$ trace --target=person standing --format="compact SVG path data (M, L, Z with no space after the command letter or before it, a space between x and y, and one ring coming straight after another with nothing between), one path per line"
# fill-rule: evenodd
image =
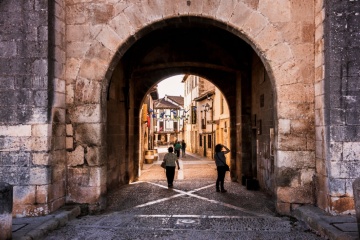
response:
M224 189L224 182L225 174L227 170L227 167L225 154L229 153L230 151L227 147L221 144L217 144L215 147L215 152L214 156L216 167L217 165L217 170L218 174L216 182L216 191L224 193L228 191ZM223 148L225 148L225 151L222 151Z
M178 159L180 156L180 151L182 147L181 146L180 142L178 141L177 141L174 148L175 148L175 152Z
M163 159L166 165L166 175L169 189L173 187L173 182L175 174L175 169L177 164L178 168L179 171L180 169L179 162L177 157L173 152L173 147L169 147L168 149L168 153L166 153Z
M185 141L183 139L181 145L182 153L182 157L185 157L186 145Z

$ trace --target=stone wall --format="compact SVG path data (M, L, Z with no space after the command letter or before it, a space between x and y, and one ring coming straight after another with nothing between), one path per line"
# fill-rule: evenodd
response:
M253 154L253 165L257 170L257 175L253 176L258 179L261 189L274 194L275 184L274 138L272 144L274 145L270 146L270 130L271 128L274 134L274 94L272 90L272 84L266 71L258 56L253 56L252 69L252 79L251 120L251 124L252 130L251 135L254 139L252 148L257 150L251 154ZM295 168L292 173L282 174L288 176L282 176L280 186L286 186L291 185L292 178L298 178ZM288 171L285 167L278 170L282 172ZM285 185L284 182L288 182Z
M14 1L8 0L0 2L0 23L2 31L0 38L0 105L0 130L1 134L0 145L0 181L4 181L14 185L14 208L13 213L17 216L47 214L65 203L65 125L65 107L64 103L65 95L64 78L63 78L65 59L65 44L64 1L59 0L49 3L43 0L27 1Z
M328 203L324 205L333 213L346 213L354 210L352 183L354 179L360 176L360 170L359 166L360 156L360 113L359 109L360 101L360 22L360 5L358 1L344 1L330 0L325 2L324 54L325 58L324 109L325 114L324 117L325 126L319 138L323 137L329 143L324 150L326 160L328 192Z

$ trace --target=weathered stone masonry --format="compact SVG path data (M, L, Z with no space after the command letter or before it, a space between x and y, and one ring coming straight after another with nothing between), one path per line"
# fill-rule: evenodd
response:
M47 214L67 202L87 203L93 211L105 206L104 196L108 188L134 180L137 174L139 130L138 126L140 103L146 93L159 78L184 71L195 74L211 71L206 62L190 59L170 63L159 57L136 59L128 56L141 56L135 49L132 53L130 48L156 30L175 29L182 26L197 26L231 32L239 41L248 43L260 60L249 75L258 76L258 69L265 69L268 77L266 84L260 84L253 97L256 105L260 94L265 93L267 114L260 115L267 121L265 131L274 126L274 158L258 158L264 173L257 172L263 185L268 187L276 197L278 212L287 213L301 204L314 204L333 213L342 213L353 210L351 183L359 174L360 141L359 128L359 31L359 1L268 0L155 0L151 1L109 0L96 1L92 0L1 0L0 8L0 180L14 185L14 214L19 216ZM232 113L230 130L232 134L232 165L237 167L232 177L239 178L243 169L250 162L242 162L250 142L241 142L240 138L252 130L243 124L249 122L251 117L245 110L250 104L241 100L241 81L247 81L246 76L238 74L236 78L222 79L211 76L225 94ZM141 66L157 67L160 61L164 69L144 78L134 78L131 70ZM265 132L259 140L262 151L268 148L269 132ZM242 120L241 104L248 115ZM205 70L196 72L188 63ZM217 52L226 49L219 44ZM265 179L265 173L271 173L271 178ZM260 107L252 111L263 111Z
M324 153L325 159L325 172L319 169L319 175L323 175L327 176L328 191L327 196L330 204L326 207L333 213L343 213L354 209L352 182L360 175L360 103L360 1L341 1L331 0L325 2L324 46L325 66L324 99L324 132L322 135L326 140Z
M65 6L63 1L46 1L42 0L22 1L5 0L0 2L0 23L1 27L0 42L0 148L0 181L4 181L14 185L14 214L19 216L47 214L65 203L65 143L64 139L65 129L65 87L63 73L65 57L64 44L65 35L64 12L60 10ZM57 15L53 14L56 6Z

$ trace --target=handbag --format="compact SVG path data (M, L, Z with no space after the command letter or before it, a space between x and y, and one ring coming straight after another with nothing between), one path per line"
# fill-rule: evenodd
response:
M225 162L219 157L217 153L216 154L218 158L224 165L223 168L224 166L225 171L230 171L230 169L228 165L225 163L227 162Z
M161 167L165 169L166 169L166 162L164 160L161 164Z

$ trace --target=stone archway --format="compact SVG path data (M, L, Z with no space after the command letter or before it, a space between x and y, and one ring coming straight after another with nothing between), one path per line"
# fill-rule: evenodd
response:
M168 20L194 16L209 22L215 26L231 32L248 43L260 57L271 79L275 96L276 121L275 126L275 156L276 178L292 169L296 169L296 180L290 176L287 184L279 185L275 190L279 212L289 212L292 204L312 203L311 181L315 169L314 136L313 55L314 46L312 37L305 34L313 25L313 3L307 2L308 6L293 4L286 1L278 1L280 12L263 2L235 1L192 1L172 3L164 2L117 3L97 4L68 4L67 23L66 99L69 123L74 130L75 150L84 152L87 163L81 167L69 165L68 194L68 201L88 203L96 209L101 203L101 198L106 191L106 167L104 162L106 145L106 102L108 95L107 89L115 68L128 49L137 41L155 28L168 24ZM119 85L123 90L124 96L135 97L126 85ZM133 158L136 150L129 146L126 152L126 157ZM134 132L123 129L123 134L133 141ZM134 114L130 113L123 121L132 122ZM296 9L306 13L301 16L294 14ZM81 14L81 8L90 9L87 14ZM309 134L302 134L305 130ZM124 98L124 104L128 100Z

